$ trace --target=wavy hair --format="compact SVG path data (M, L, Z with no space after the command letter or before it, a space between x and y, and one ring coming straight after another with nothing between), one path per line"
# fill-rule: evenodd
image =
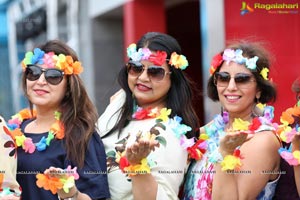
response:
M78 75L73 74L71 75L66 75L67 81L67 86L66 93L60 104L59 109L62 114L60 121L63 123L65 131L65 143L68 160L69 159L80 167L83 167L85 158L85 153L87 149L88 143L93 133L96 129L96 124L98 117L97 109L93 104L88 95L82 80ZM74 61L78 61L78 58L74 50L64 43L58 40L51 40L44 44L37 47L46 52L54 52L56 55L61 54L70 55ZM26 96L28 97L26 89L26 78L23 72L22 81L22 87ZM33 105L28 98L30 108L33 109Z

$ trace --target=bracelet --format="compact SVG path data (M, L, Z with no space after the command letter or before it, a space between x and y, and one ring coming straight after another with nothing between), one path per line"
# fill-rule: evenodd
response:
M150 166L148 164L147 158L145 158L141 160L141 164L131 165L130 165L127 160L127 165L120 165L120 169L130 177L139 174L146 174L150 173ZM121 157L124 159L126 159L126 157Z
M292 152L291 148L288 149L281 147L278 151L280 155L288 164L292 166L296 166L300 165L300 151L298 150L297 150L293 152Z
M72 197L64 198L60 198L58 195L58 199L61 200L76 200L78 196L79 192L77 189L75 193Z
M234 150L234 151L233 155L226 155L221 163L222 169L222 171L231 170L239 170L242 165L241 160L242 157L240 155L240 151L241 150L238 149Z

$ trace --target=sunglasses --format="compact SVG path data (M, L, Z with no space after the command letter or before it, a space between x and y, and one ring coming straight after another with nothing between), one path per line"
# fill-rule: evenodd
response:
M234 76L235 77L231 77L229 73L225 72L216 72L214 76L214 84L219 87L227 87L231 79L232 78L234 78L235 83L237 87L242 88L247 88L252 85L249 83L253 82L256 82L255 78L254 80L252 74L243 73L239 73Z
M47 82L53 85L57 85L63 80L64 72L58 69L51 68L49 69L44 69L38 66L34 65L27 65L25 72L25 76L27 80L34 81L39 79L43 72Z
M166 74L171 74L171 72L166 72L165 69L159 66L157 66L153 65L146 68L142 63L138 62L131 61L127 63L127 72L132 76L136 77L140 76L143 72L145 68L147 69L147 74L151 81L159 81L163 80Z

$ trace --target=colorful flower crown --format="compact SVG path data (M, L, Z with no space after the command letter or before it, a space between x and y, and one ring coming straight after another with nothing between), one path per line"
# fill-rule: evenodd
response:
M132 43L127 49L127 56L134 61L148 60L152 62L156 65L157 65L161 66L167 59L167 53L164 51L157 51L156 54L152 53L150 49L148 48L139 48L137 51L136 46L136 44ZM183 55L179 55L175 52L173 52L169 60L169 64L173 66L177 69L179 69L183 70L187 68L188 64L188 62L185 56Z
M28 65L36 65L34 64L40 65L44 68L54 68L58 69L62 71L66 74L68 75L75 74L79 74L83 71L83 67L82 67L80 62L76 61L74 62L72 57L70 55L66 55L62 54L57 55L56 56L54 52L50 52L46 53L42 50L38 48L35 48L33 52L30 51L25 54L25 57L22 62L22 67L24 71Z
M227 64L232 61L242 65L244 65L249 69L253 71L256 70L257 66L256 63L259 58L258 56L255 56L251 58L244 57L242 54L244 52L240 49L235 49L237 50L231 49L225 49L222 56L221 53L220 53L214 56L211 63L210 72L211 75L219 68L223 61L226 61ZM268 80L268 75L269 69L267 68L263 68L260 73L261 76L266 80Z

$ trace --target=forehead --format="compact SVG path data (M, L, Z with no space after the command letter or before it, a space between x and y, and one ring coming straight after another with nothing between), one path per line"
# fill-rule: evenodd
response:
M226 72L234 74L239 73L247 73L251 74L252 72L247 68L243 65L233 62L232 61L228 63L225 61L220 68L220 72Z

